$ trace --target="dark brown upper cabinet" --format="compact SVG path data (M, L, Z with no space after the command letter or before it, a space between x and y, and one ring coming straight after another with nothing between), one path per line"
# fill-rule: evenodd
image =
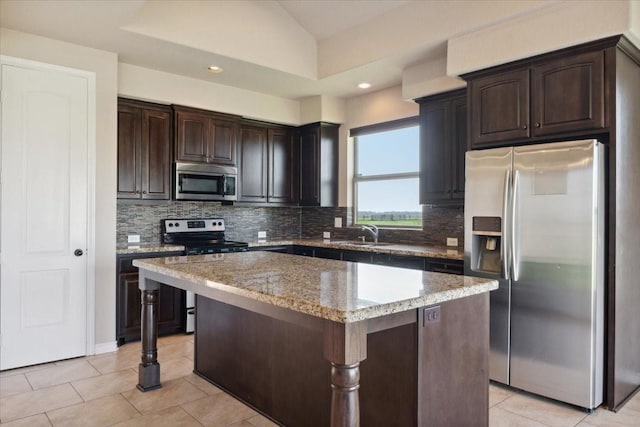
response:
M540 136L585 129L596 129L605 127L604 110L604 56L602 52L591 52L549 62L531 69L531 83L533 99L531 115L533 123L533 135Z
M512 65L506 71L499 66L491 72L469 77L470 133L470 148L474 149L502 145L502 143L524 141L531 138L605 128L604 97L604 55L602 51L575 54L566 54L561 57L555 56L551 59L543 58L514 69Z
M278 203L287 204L298 203L297 184L297 160L298 146L294 137L292 130L288 128L270 128L268 131L268 191L267 195L269 203Z
M175 151L176 161L183 162L212 163L232 166L236 166L236 136L239 117L179 106L173 106L176 127L175 136Z
M280 127L264 124L245 122L240 125L240 134L238 150L239 154L239 181L238 202L245 202L279 204L297 204L297 193L294 186L296 169L294 159L297 151L292 129L287 127Z
M420 105L420 204L453 205L463 204L464 200L465 173L464 166L467 141L467 122L466 93L465 89L423 98L416 100Z
M471 114L471 133L472 137L471 144L472 148L478 148L486 144L501 141L508 141L526 138L530 137L529 122L529 69L506 72L480 78L469 82Z
M170 199L171 157L171 111L168 106L123 99L118 99L118 159L117 198L122 199L137 199L166 200Z
M312 206L333 207L338 206L338 161L339 125L321 122L303 126L298 129L300 144L300 188L300 206Z
M239 157L238 202L267 202L267 169L268 165L267 158L267 129L263 127L250 126L242 124L239 133L240 134L238 151Z

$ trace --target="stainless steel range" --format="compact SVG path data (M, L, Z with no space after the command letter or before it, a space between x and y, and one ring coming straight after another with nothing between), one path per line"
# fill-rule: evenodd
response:
M166 219L162 221L162 241L166 244L177 244L186 246L186 255L248 251L248 244L245 242L238 242L225 239L225 221L221 218L202 218L200 219Z
M225 235L226 228L224 219L220 218L199 218L197 219L168 219L162 220L162 242L166 244L176 244L185 246L185 251L187 255L222 253L248 251L248 243L226 240ZM195 297L193 293L187 291L186 296L186 333L194 332L195 306Z

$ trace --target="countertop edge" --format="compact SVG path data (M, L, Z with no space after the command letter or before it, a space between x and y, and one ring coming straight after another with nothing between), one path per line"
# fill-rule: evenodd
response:
M456 276L465 282L469 281L473 282L462 286L431 293L417 297L366 307L353 309L347 311L323 306L303 300L293 300L289 297L280 297L249 290L226 284L205 279L199 276L173 270L163 266L159 266L143 260L134 260L133 265L139 268L175 279L189 281L201 289L202 293L194 291L206 297L209 289L223 292L287 309L307 315L325 319L340 323L351 323L375 318L420 308L491 291L498 288L498 281L467 276ZM434 280L438 280L438 276L451 276L447 274L434 272L423 272L423 274L432 276Z
M389 243L385 246L361 246L354 243L353 244L343 241L336 241L313 239L295 239L291 240L254 241L248 243L249 248L255 248L275 246L295 245L324 248L359 251L364 252L414 256L462 261L465 258L463 252L457 249L453 249L442 247L423 245L401 244ZM156 253L184 251L185 247L181 245L155 244L148 244L143 244L117 247L116 251L116 255L130 255L150 253Z

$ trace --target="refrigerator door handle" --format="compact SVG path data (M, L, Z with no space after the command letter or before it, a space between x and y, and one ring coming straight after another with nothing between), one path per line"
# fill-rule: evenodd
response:
M510 279L510 268L509 261L511 257L510 236L509 214L510 196L510 190L511 170L507 169L505 173L503 192L503 205L502 216L503 220L502 225L502 261L503 265L504 279Z
M520 243L519 236L517 230L517 207L518 185L519 171L515 169L514 174L511 204L511 221L510 225L511 227L510 235L511 263L512 277L513 281L517 281L519 277L519 259L518 250Z

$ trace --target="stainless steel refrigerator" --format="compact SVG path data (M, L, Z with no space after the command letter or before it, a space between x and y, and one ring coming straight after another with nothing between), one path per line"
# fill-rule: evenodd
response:
M500 288L490 294L490 379L518 388L586 408L596 408L603 400L604 242L604 146L595 140L574 141L470 151L466 155L465 214L465 275L499 278Z

